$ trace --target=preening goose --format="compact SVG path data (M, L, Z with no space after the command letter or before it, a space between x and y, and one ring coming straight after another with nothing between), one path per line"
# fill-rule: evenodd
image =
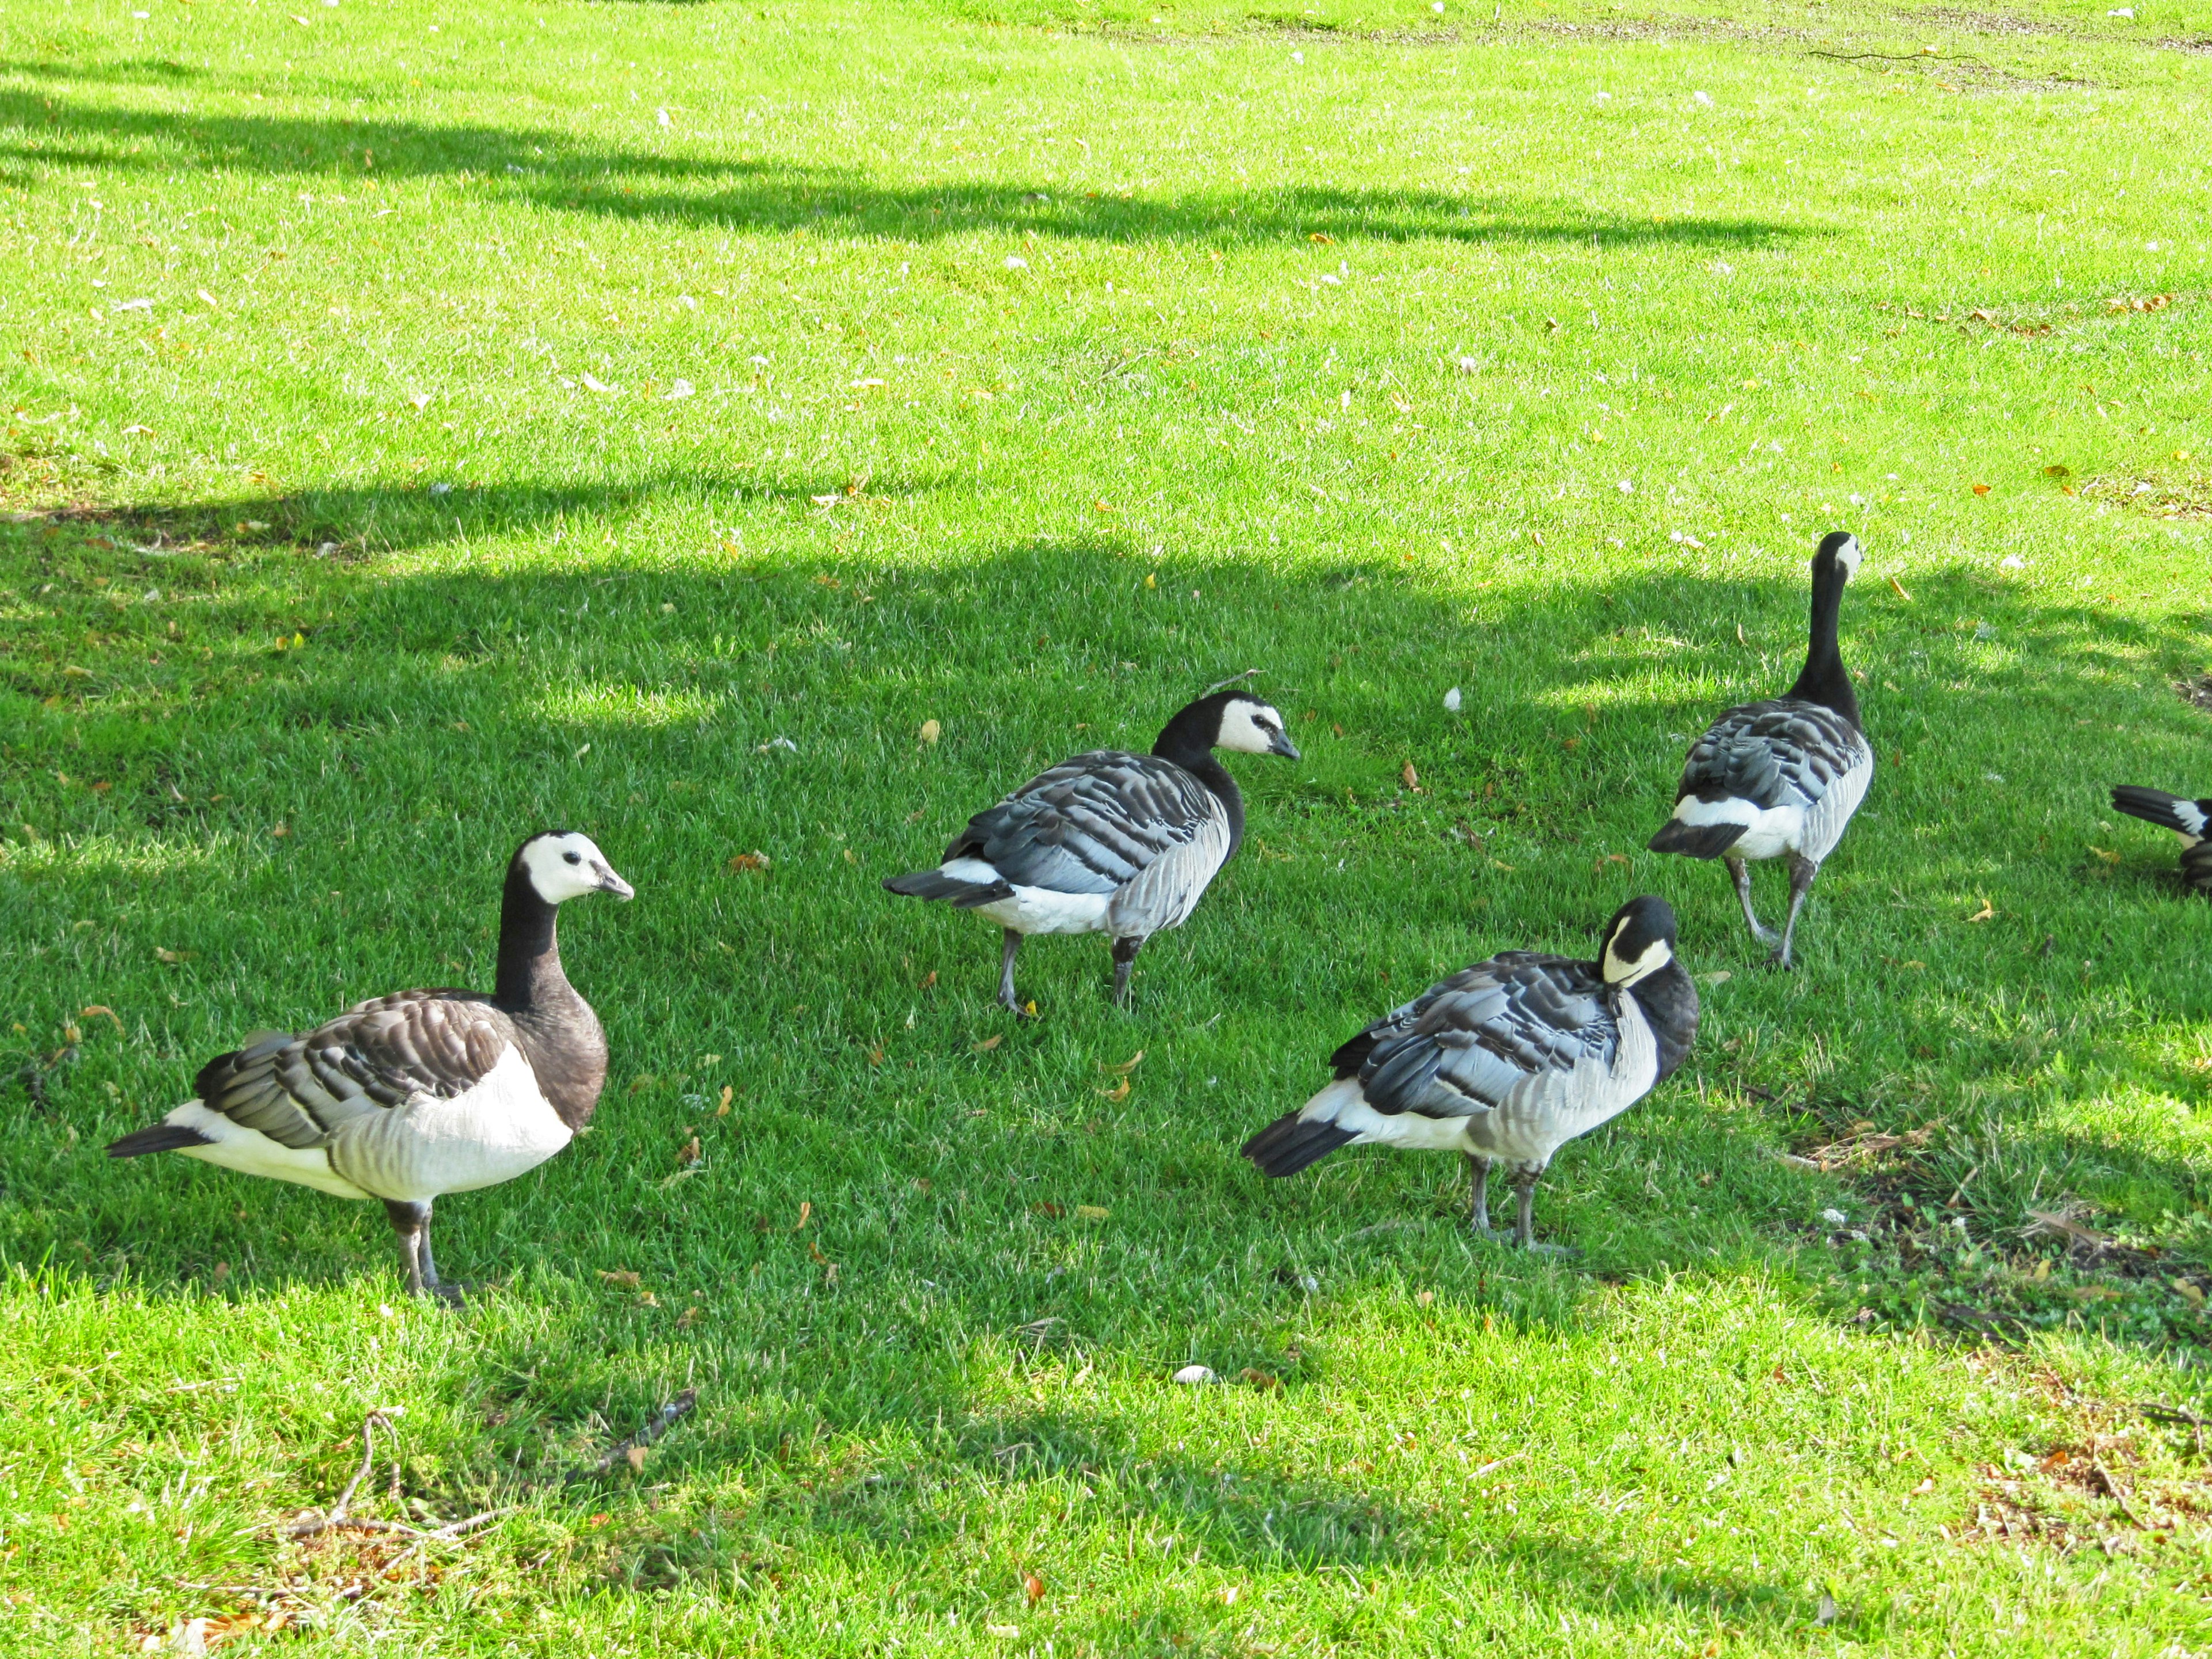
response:
M634 896L592 842L582 834L552 832L531 836L516 850L506 872L495 988L489 998L468 989L417 989L371 1000L304 1035L264 1031L203 1067L196 1080L198 1097L173 1109L161 1123L119 1139L106 1150L117 1159L170 1151L245 1173L305 1184L345 1199L381 1200L402 1243L410 1293L441 1291L428 1233L435 1198L497 1184L522 1175L561 1151L591 1117L607 1073L607 1048L599 1020L563 974L555 932L557 906L588 892Z
M2191 800L2149 788L2134 786L2118 786L2111 793L2115 810L2175 831L2183 840L2180 865L2184 883L2203 892L2212 893L2212 842L2206 839L2208 824L2212 823L2212 800Z
M1026 934L1105 932L1113 935L1114 1000L1127 1004L1131 967L1146 938L1184 921L1243 837L1243 808L1237 784L1210 751L1216 749L1300 758L1277 709L1245 694L1228 690L1204 696L1176 714L1147 756L1103 750L1078 755L1033 779L971 820L949 845L939 867L885 879L887 890L978 911L1004 930L999 1003L1018 1014L1025 1011L1014 987L1014 963Z
M1812 605L1808 655L1797 679L1783 696L1729 709L1693 744L1681 777L1673 816L1649 842L1650 849L1702 859L1722 858L1731 875L1750 931L1759 943L1772 946L1771 963L1788 969L1797 918L1819 867L1839 840L1872 780L1875 755L1861 728L1857 702L1838 647L1838 623L1843 591L1860 564L1863 550L1854 536L1838 530L1823 538L1812 562ZM1753 908L1748 862L1786 855L1790 862L1790 903L1780 939L1759 922Z
M1594 963L1530 951L1505 951L1445 980L1368 1027L1331 1056L1334 1079L1303 1106L1255 1134L1241 1150L1267 1176L1290 1176L1348 1144L1463 1153L1472 1175L1472 1229L1490 1235L1486 1185L1493 1162L1509 1164L1518 1201L1514 1241L1533 1248L1533 1192L1557 1148L1632 1106L1679 1066L1694 1042L1699 1009L1694 985L1674 958L1675 917L1663 899L1644 896L1622 907L1605 926L1601 958Z

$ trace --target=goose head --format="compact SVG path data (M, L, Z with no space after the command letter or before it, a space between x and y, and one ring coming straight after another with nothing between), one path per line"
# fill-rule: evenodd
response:
M530 836L516 851L510 866L521 872L538 897L552 907L592 892L606 892L624 902L634 896L634 889L614 871L605 856L589 837L578 832L548 831Z
M1816 582L1831 569L1841 570L1843 582L1848 583L1856 574L1863 556L1863 548L1852 532L1839 530L1829 532L1820 543L1814 559L1814 575Z
M1632 986L1673 963L1677 934L1675 915L1667 902L1652 895L1630 900L1605 926L1601 961L1602 976L1608 984L1625 988Z
M1215 734L1211 746L1238 752L1268 754L1295 760L1303 757L1288 737L1283 716L1274 707L1243 694L1228 694L1219 700Z

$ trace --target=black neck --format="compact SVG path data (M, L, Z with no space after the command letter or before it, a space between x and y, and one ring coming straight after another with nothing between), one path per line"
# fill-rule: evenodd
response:
M1859 711L1849 674L1841 659L1838 637L1841 597L1848 579L1842 566L1832 562L1816 573L1812 596L1810 635L1806 664L1787 696L1823 704L1844 716L1855 727L1860 725Z
M1156 757L1166 760L1193 774L1221 800L1229 820L1231 836L1228 852L1232 855L1241 843L1244 825L1244 813L1241 793L1231 775L1214 757L1210 744L1200 744L1180 730L1181 716L1163 731L1151 752Z
M1678 961L1672 962L1628 988L1629 994L1636 1000L1653 1032L1658 1046L1659 1066L1655 1085L1674 1071L1688 1055L1695 1039L1700 1012L1694 983Z
M494 1003L512 1015L525 1015L572 994L560 961L556 936L556 908L538 895L525 867L518 862L509 868L504 888Z

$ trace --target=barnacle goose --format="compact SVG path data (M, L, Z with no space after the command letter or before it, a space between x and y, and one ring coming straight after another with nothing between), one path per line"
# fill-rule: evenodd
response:
M886 878L887 890L978 911L1004 930L999 1003L1018 1014L1024 1009L1014 987L1014 964L1023 939L1030 933L1112 933L1115 999L1126 1006L1132 964L1148 936L1183 922L1242 839L1244 813L1238 787L1211 752L1214 748L1301 758L1277 709L1243 693L1220 690L1188 704L1170 720L1147 756L1104 750L1080 754L1040 775L968 822L936 868Z
M627 901L634 893L585 835L548 831L526 839L509 862L505 880L495 987L490 997L465 988L414 989L366 1001L305 1035L259 1031L198 1072L196 1098L173 1109L161 1123L122 1137L106 1149L116 1159L171 1151L239 1171L307 1185L345 1199L382 1200L404 1252L409 1292L456 1293L439 1282L428 1237L433 1201L441 1195L495 1185L522 1175L562 1150L592 1116L607 1073L607 1048L599 1020L563 974L555 931L558 905L595 890Z
M1772 947L1772 964L1790 968L1795 925L1820 865L1838 843L1872 780L1875 755L1861 728L1857 702L1837 644L1842 591L1859 567L1863 550L1854 536L1838 530L1824 537L1813 559L1810 638L1805 667L1784 696L1729 709L1694 744L1683 770L1673 816L1648 842L1650 849L1700 859L1721 858L1731 873L1748 927L1757 941ZM1759 921L1753 907L1748 862L1786 855L1790 862L1790 904L1780 939Z
M1533 1191L1558 1147L1632 1107L1680 1065L1694 1042L1699 1012L1695 986L1674 958L1675 917L1664 900L1644 896L1622 907L1605 927L1601 959L1592 962L1522 951L1505 951L1442 981L1367 1028L1332 1055L1334 1079L1297 1111L1282 1117L1247 1140L1241 1151L1267 1176L1290 1176L1348 1144L1463 1152L1472 1174L1472 1229L1490 1235L1486 1185L1493 1162L1509 1164L1517 1198L1515 1243L1532 1248Z
M2198 890L2212 893L2212 842L2206 839L2208 823L2212 823L2212 800L2191 800L2142 787L2122 786L2113 787L2111 797L2115 810L2179 833L2183 842L2180 861L2183 881Z

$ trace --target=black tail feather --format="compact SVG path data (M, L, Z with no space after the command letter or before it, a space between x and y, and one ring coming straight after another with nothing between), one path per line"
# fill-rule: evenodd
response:
M105 1151L111 1158L128 1158L159 1152L188 1149L213 1144L211 1138L188 1127L159 1123L126 1135L108 1145Z
M2189 833L2174 810L2181 804L2181 799L2162 791L2136 786L2117 786L2112 789L2112 805L2116 811L2180 833Z
M1323 1121L1308 1121L1294 1113L1282 1117L1252 1136L1242 1147L1242 1153L1267 1176L1279 1178L1295 1175L1357 1139L1357 1133Z
M1692 825L1671 817L1647 842L1650 850L1700 859L1711 859L1723 855L1743 836L1747 826L1741 823L1723 823L1706 825Z
M939 870L932 869L884 879L884 889L894 893L928 900L946 900L958 908L971 908L1013 896L1013 888L1003 881L989 884L981 884L948 876Z

